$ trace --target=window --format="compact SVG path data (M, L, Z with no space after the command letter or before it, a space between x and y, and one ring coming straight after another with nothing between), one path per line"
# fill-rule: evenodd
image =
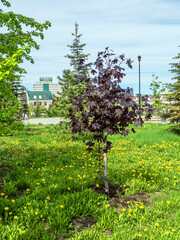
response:
M36 102L34 102L34 106L36 106Z
M34 99L37 99L37 97L38 96L34 95Z
M47 102L44 102L44 105L47 106Z
M39 95L39 99L42 99L42 95Z
M42 102L39 102L40 107L42 104Z
M44 99L47 99L47 95L44 95Z

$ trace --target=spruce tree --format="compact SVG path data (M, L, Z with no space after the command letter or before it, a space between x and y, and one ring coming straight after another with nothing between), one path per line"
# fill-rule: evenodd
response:
M61 86L61 92L59 92L56 101L53 105L49 110L48 115L51 116L58 116L67 118L69 114L69 110L72 106L73 99L81 93L82 93L83 90L85 86L83 83L79 84L77 84L74 76L74 73L68 69L63 71L63 75L62 78L58 76L59 83Z
M73 68L73 70L72 71L68 69L63 71L63 75L62 78L59 76L57 77L61 86L61 91L58 96L56 101L53 105L49 110L48 114L50 115L48 116L58 116L67 118L69 114L69 110L72 106L73 102L73 99L77 97L78 95L82 95L84 89L87 85L86 83L82 82L78 84L76 82L75 78L76 74L83 76L81 77L83 78L88 75L88 68L86 64L85 66L85 59L86 61L89 55L90 54L87 54L83 53L83 49L86 44L82 44L80 43L80 39L82 35L78 33L78 28L79 24L75 23L75 33L71 33L75 37L73 41L72 45L67 45L70 49L71 54L66 54L68 55L64 56L70 59L70 64Z
M167 98L170 102L171 103L169 108L169 112L170 120L173 122L179 123L180 122L180 54L179 52L177 57L172 58L178 62L172 63L170 63L171 67L170 72L176 75L171 79L173 80L177 81L173 83L168 85L169 93L167 97ZM178 126L178 128L180 128L180 124Z
M67 45L70 49L71 54L66 54L68 55L64 56L70 59L70 66L74 67L73 68L73 71L78 74L87 74L87 67L85 65L85 60L87 60L90 54L87 54L83 53L83 50L86 45L85 43L83 44L80 43L80 39L82 35L83 34L79 34L78 31L79 26L76 22L75 24L75 33L72 33L72 36L74 36L74 39L72 44L71 45Z

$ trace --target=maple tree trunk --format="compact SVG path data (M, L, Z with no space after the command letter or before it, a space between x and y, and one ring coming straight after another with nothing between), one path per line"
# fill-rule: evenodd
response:
M105 140L104 147L105 151L104 152L104 176L105 190L105 194L106 192L109 196L109 189L107 175L107 149L106 151L107 147L107 136L105 136Z

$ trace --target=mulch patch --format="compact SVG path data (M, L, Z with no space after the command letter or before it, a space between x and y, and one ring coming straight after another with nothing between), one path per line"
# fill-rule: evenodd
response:
M125 197L119 197L125 194L123 192L123 187L121 187L122 186L117 184L109 186L109 190L108 201L111 207L119 208L120 204L123 207L128 207L129 203L126 202L132 202L130 203L135 204L135 202L140 202L147 206L148 206L152 204L150 200L151 196L145 192L141 192L141 193ZM106 193L103 185L98 186L100 187L92 187L93 191L94 191L100 194L104 194L108 195Z
M95 187L91 187L93 191L94 191L100 194L104 194L108 196L108 198L118 197L118 193L119 195L123 195L123 187L121 185L117 184L113 185L110 185L109 188L109 196L105 191L105 189L103 185L99 185L99 187L93 186Z
M120 197L113 198L108 201L110 205L111 206L117 208L119 211L119 207L121 206L123 207L127 207L130 205L126 202L132 202L130 203L135 204L135 202L140 202L147 206L151 205L153 203L150 200L151 196L145 192L141 192L141 193L125 197L119 198Z
M77 219L72 222L72 225L75 230L76 228L78 232L82 231L83 229L87 229L95 223L95 221L94 217L90 216L86 217L88 218Z

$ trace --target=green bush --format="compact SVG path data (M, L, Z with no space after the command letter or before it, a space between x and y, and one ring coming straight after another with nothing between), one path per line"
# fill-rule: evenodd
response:
M9 124L5 124L1 125L0 130L0 136L9 136L14 135L20 131L24 129L24 124L22 122L18 121L8 125Z

